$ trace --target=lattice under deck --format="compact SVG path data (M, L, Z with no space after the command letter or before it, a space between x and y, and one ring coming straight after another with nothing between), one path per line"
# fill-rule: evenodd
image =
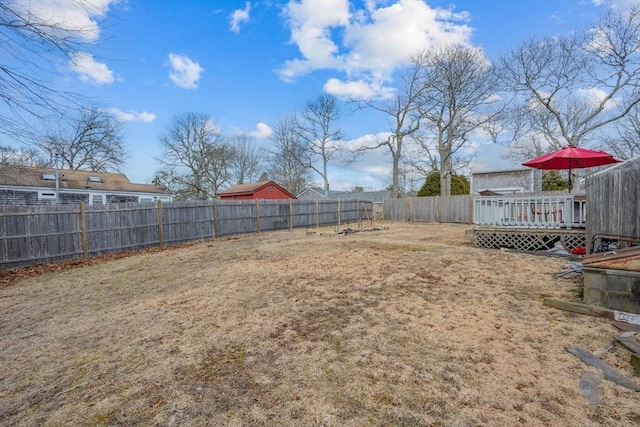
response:
M520 250L546 250L552 248L557 241L561 242L565 249L570 250L580 246L585 247L586 243L586 238L584 230L529 230L525 229L513 230L500 230L474 229L474 243L476 247L491 248L499 248L503 247Z

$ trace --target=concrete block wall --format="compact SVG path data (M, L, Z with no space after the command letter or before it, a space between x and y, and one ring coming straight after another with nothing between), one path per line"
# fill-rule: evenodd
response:
M584 295L583 299L586 304L597 305L616 310L632 313L640 314L640 272L612 269L588 267L583 267L584 279Z

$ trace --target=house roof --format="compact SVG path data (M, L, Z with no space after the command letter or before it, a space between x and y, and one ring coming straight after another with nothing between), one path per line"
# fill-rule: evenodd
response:
M270 185L275 186L283 192L295 200L296 197L285 189L273 181L259 181L259 182L235 185L223 191L218 193L219 196L230 195L252 194L261 189Z
M58 169L58 183L60 189L84 189L119 192L133 192L167 194L168 192L166 187L159 185L131 183L125 175L120 173L113 173ZM55 174L57 169L51 168L0 164L0 185L21 187L56 188ZM54 179L45 179L46 176Z

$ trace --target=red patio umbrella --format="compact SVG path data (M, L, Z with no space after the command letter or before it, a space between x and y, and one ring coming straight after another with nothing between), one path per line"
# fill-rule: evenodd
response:
M616 163L622 161L603 151L593 150L577 147L572 145L568 145L559 150L544 155L522 163L525 166L545 170L561 170L568 169L569 173L569 193L571 190L571 169L593 167Z

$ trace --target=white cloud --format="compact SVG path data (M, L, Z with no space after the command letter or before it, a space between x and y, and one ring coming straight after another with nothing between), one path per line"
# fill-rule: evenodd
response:
M169 64L172 70L169 74L170 79L179 87L186 89L196 89L202 73L205 71L197 62L193 62L188 56L169 53L168 57L169 59Z
M604 90L597 88L588 88L586 89L578 89L576 92L578 96L588 103L591 107L595 108L606 98L607 94ZM615 106L615 101L612 99L605 103L605 109L611 108Z
M592 4L597 7L603 6L604 7L609 7L620 12L624 12L629 10L638 4L638 0L592 0Z
M256 130L248 133L251 136L261 139L269 138L273 133L273 130L266 124L262 122L261 122L256 125Z
M336 78L330 78L325 84L323 88L325 92L334 95L339 98L368 99L376 98L383 99L388 99L392 97L395 91L393 88L383 86L384 81L380 79L372 81L358 80L344 82Z
M249 21L249 16L251 8L250 2L246 2L245 9L240 9L234 10L230 16L230 30L236 33L239 33L240 29L240 25Z
M280 71L280 77L286 81L292 81L298 76L317 69L328 68L340 68L340 61L337 57L338 53L338 47L332 39L331 28L342 28L347 26L349 22L349 0L323 1L303 0L299 2L292 0L285 6L285 11L291 31L291 43L296 44L303 58L288 61Z
M293 81L299 76L321 69L334 69L347 75L346 83L334 78L325 85L336 94L376 93L384 95L389 93L380 90L396 68L405 65L410 55L420 49L449 44L464 44L469 42L473 30L465 24L469 19L468 13L454 13L451 9L431 8L425 1L411 0L400 0L389 5L378 6L374 1L366 2L366 9L350 9L348 0L330 1L290 0L285 10L291 32L291 43L296 44L300 52L300 57L285 62L278 72L280 78L285 81Z
M127 122L141 122L148 123L153 122L156 118L155 114L144 111L140 112L134 111L129 111L125 112L115 107L101 109L104 111L111 114L120 121Z
M50 28L53 28L88 42L94 42L99 38L100 30L99 25L96 19L104 16L107 12L110 6L119 2L121 0L94 0L90 1L76 0L41 0L37 1L29 0L13 0L12 3L23 13L33 15L39 20L46 21Z
M113 72L108 68L106 64L95 61L92 55L85 53L78 52L73 55L69 65L72 70L79 74L81 81L88 82L97 85L110 84L114 82Z

